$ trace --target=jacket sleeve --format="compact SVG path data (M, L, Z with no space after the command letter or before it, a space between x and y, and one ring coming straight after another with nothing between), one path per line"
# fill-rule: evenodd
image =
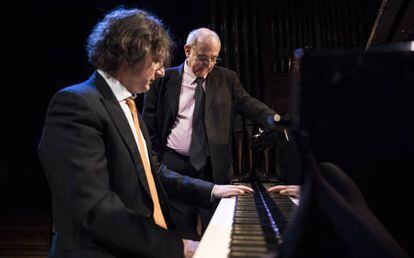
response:
M192 205L199 207L210 208L212 201L212 191L214 184L200 179L196 179L191 177L182 175L167 168L166 165L159 163L157 171L159 177L166 192L169 197L173 197L187 204Z
M254 122L260 125L266 129L274 129L275 126L273 116L278 113L267 106L267 105L252 97L245 91L241 84L237 75L233 71L231 81L233 93L233 101L237 111L239 113L245 118L249 119Z
M173 234L151 223L143 216L134 211L127 209L117 193L111 191L110 177L107 166L107 160L104 130L105 126L97 112L83 95L72 91L60 91L53 99L49 107L42 137L39 146L38 153L44 167L51 190L54 203L58 204L58 212L67 215L71 229L88 235L96 243L112 252L126 254L131 254L141 257L183 257L183 245L181 240Z

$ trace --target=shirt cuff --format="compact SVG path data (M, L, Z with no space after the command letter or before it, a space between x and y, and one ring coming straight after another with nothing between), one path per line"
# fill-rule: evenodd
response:
M215 199L214 194L213 196L214 189L216 186L216 184L214 184L213 188L212 188L210 201L213 202Z

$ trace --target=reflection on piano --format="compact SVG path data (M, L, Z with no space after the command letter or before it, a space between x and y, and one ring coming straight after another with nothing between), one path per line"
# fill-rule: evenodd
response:
M194 258L213 257L261 257L268 253L276 253L278 246L282 243L284 230L287 223L290 219L291 215L298 203L299 200L273 193L269 194L266 190L270 185L254 181L250 184L255 193L232 198L222 199L205 233L195 254Z

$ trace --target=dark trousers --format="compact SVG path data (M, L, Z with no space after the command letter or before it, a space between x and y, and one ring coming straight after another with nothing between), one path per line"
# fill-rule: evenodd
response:
M207 209L189 205L183 203L178 200L170 198L169 201L172 219L177 228L177 230L186 233L197 234L197 229L198 215L200 216L201 224L201 234L203 234L214 212L214 208L218 205L214 202L211 209ZM193 167L189 161L189 157L180 154L171 149L167 149L162 155L161 160L162 163L172 170L181 174L211 182L212 182L211 161L209 157L206 165L198 171Z

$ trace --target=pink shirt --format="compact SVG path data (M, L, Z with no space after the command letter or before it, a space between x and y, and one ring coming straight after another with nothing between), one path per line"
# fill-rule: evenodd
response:
M191 70L191 69L187 64L188 61L186 60L184 65L184 69L182 81L182 86L180 91L179 100L179 108L177 116L172 128L171 132L167 139L167 146L172 149L184 156L189 156L189 149L191 141L192 127L193 114L195 102L195 97L194 99L196 85L195 81L197 77ZM203 86L204 90L206 85L205 80L202 86Z

